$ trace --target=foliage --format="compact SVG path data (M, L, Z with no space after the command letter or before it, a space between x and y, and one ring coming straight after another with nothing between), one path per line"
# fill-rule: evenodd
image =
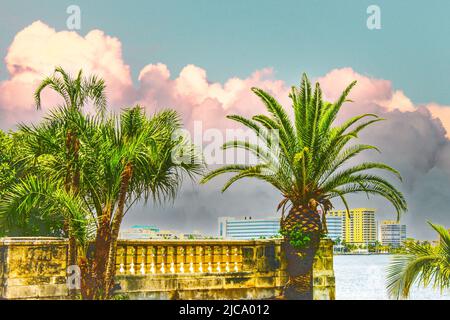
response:
M251 89L264 103L269 115L256 115L250 119L237 115L231 115L227 117L252 130L262 142L258 146L245 141L230 141L223 144L223 149L237 148L246 150L254 155L259 161L257 165L237 164L224 166L207 174L201 182L205 183L221 174L234 173L221 191L227 190L233 183L244 178L254 178L267 182L280 191L284 198L279 207L284 208L286 204L306 207L313 205L314 210L318 205L325 213L332 208L331 199L340 198L348 211L346 195L363 192L369 195L379 195L387 199L395 208L398 215L405 211L407 207L404 197L388 180L371 172L375 169L390 173L401 180L399 172L383 163L371 162L364 162L351 166L349 162L364 151L379 151L376 147L370 145L354 143L362 130L371 125L383 120L374 114L364 114L349 119L342 124L333 126L337 115L343 104L348 101L347 97L356 82L352 82L333 104L322 100L322 91L318 82L313 90L308 77L304 74L299 88L293 87L290 95L294 117L290 118L287 111L269 93L257 88Z
M122 219L134 204L139 200L161 203L175 198L185 176L192 178L203 170L202 160L190 142L176 135L183 125L176 111L166 110L149 117L140 106L124 109L119 115L105 114L104 82L96 77L83 78L81 70L75 79L58 67L53 76L44 80L36 92L36 105L40 107L40 96L43 89L49 86L63 97L65 104L53 109L40 124L28 126L21 124L19 134L23 136L24 146L17 163L27 172L9 185L0 202L0 225L12 227L23 217L29 217L36 213L46 221L60 221L69 232L70 238L74 238L82 255L78 263L83 266L82 292L84 298L108 298L112 292L117 240ZM82 113L82 108L88 99L92 100L99 111L93 116ZM87 257L88 241L95 241L95 252Z
M12 160L12 154L11 156L12 148L12 139L10 135L6 134L0 130L0 196L6 188L13 180L15 176L15 171L13 167Z
M304 248L308 246L311 241L311 237L306 234L305 234L299 229L294 229L292 230L287 230L281 231L281 234L287 238L292 246L298 250L304 249Z
M81 247L86 247L87 241L92 233L94 227L88 218L89 214L86 207L81 198L75 196L66 192L62 186L57 182L30 175L10 186L3 196L0 205L0 214L2 226L10 230L24 230L29 223L29 228L35 228L39 227L39 222L51 228L50 232L54 235L64 235L63 230L64 221L69 221L71 230L78 241ZM29 234L19 233L16 231L16 235L24 236Z
M30 166L24 166L20 160L25 152L25 136L19 132L11 132L7 134L0 130L0 199L4 199L0 202L0 206L4 204L5 198L10 194L12 186L16 185L23 176L30 175L34 180L39 173L36 169L36 162ZM13 216L7 216L12 212L0 212L0 236L54 236L59 237L64 235L63 228L63 222L59 215L50 217L42 214L38 208L33 208L25 213L22 208L18 208L21 214ZM23 192L29 192L23 184L18 187L24 187ZM16 188L15 192L20 191Z
M105 92L105 85L104 80L99 78L95 75L90 77L84 77L82 70L79 71L76 77L73 77L62 68L60 67L56 67L53 75L44 79L37 88L34 95L36 105L39 110L41 107L41 96L44 89L49 88L59 94L64 101L64 106L67 108L79 111L86 105L88 101L92 101L93 105L100 114L105 112L107 103Z
M450 288L450 233L442 226L429 223L432 228L437 232L440 237L439 245L433 247L429 244L421 244L417 242L410 241L405 244L406 253L394 256L387 271L387 289L391 297L398 298L408 298L410 294L411 289L414 285L431 286L436 289L445 290Z

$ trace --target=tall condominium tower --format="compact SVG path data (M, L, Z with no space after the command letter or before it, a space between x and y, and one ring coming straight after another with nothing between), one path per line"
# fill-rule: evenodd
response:
M377 239L377 231L375 219L375 210L366 208L357 208L351 209L348 215L346 210L334 210L329 212L328 215L334 221L333 217L338 217L342 219L342 238L341 240L351 244L362 245L374 244ZM339 232L333 229L333 231L336 235Z

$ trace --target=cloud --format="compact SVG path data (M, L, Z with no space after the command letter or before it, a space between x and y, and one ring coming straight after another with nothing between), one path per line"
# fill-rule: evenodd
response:
M382 161L398 169L403 174L404 182L396 185L405 193L409 206L409 211L401 220L408 224L409 235L421 238L433 238L434 234L425 223L429 220L446 225L450 221L447 209L450 197L447 191L450 187L450 145L440 119L431 105L423 106L416 105L400 90L395 90L390 81L362 75L350 68L333 70L318 79L327 98L334 101L351 81L358 80L358 84L349 97L355 102L345 104L337 121L341 122L349 117L363 113L375 113L387 120L370 128L361 135L361 140L379 147L383 153L368 153L356 160ZM204 120L208 127L227 128L232 124L223 120L226 114L235 113L250 116L264 111L262 102L255 98L250 90L252 86L262 87L269 91L282 101L283 105L289 106L288 91L286 83L274 79L272 70L268 69L256 72L245 79L231 79L222 84L208 82L206 71L196 66L187 66L173 81L167 66L161 64L147 66L141 73L140 79L141 83L140 94L144 102L156 105L172 104L184 113L189 124L194 120ZM223 194L219 192L226 179L221 177L205 186L185 187L172 208L155 208L152 217L153 221L166 227L170 223L180 229L188 230L199 224L210 233L215 234L217 217L227 215L244 215L263 216L276 215L275 208L281 196L269 186L249 180L235 185ZM379 219L395 219L394 208L384 199L373 197L367 199L364 194L350 197L352 206L376 207ZM175 217L167 222L166 209ZM141 208L137 217L144 218L145 209ZM445 106L436 106L438 112L446 112ZM344 207L337 200L336 207ZM193 214L196 218L194 223L190 218Z
M360 74L356 72L351 68L344 68L340 69L335 69L331 71L324 76L318 79L327 98L331 100L335 100L340 96L342 92L351 82L356 80L359 84L351 91L351 98L356 101L372 101L386 100L392 98L392 91L391 82L387 80L371 78Z
M446 132L442 124L449 109L443 106L430 105L422 106L413 105L410 99L405 96L403 92L394 90L389 81L381 80L359 74L349 68L333 70L322 78L318 79L326 96L335 98L337 93L341 92L352 79L358 79L358 85L349 97L355 102L344 105L338 119L339 123L348 117L363 113L374 113L387 120L368 128L360 137L363 142L375 145L380 148L382 154L372 153L367 153L355 161L382 161L394 167L400 171L404 179L403 183L396 183L403 192L407 199L409 211L402 219L408 226L410 235L425 238L434 238L433 232L425 226L428 220L446 225L450 223L450 214L448 207L450 200L450 142L446 136ZM352 206L371 206L378 209L379 218L393 218L394 213L392 206L382 199L376 198L369 200L361 196L351 197Z
M273 70L269 69L258 70L245 79L231 78L223 84L208 82L206 70L194 65L188 65L182 69L179 75L174 79L170 79L171 73L166 65L159 63L145 66L140 73L139 77L138 102L151 110L169 107L175 108L180 111L187 126L191 127L195 121L202 121L204 128L214 128L225 129L235 125L230 121L225 119L226 115L238 113L247 116L266 112L260 100L251 91L251 87L259 87L287 102L288 89L282 81L274 79Z
M74 32L63 31L59 32L40 21L36 21L18 33L9 47L5 60L6 65L10 78L0 83L0 105L2 117L1 122L4 127L11 127L16 121L32 120L40 117L42 113L34 112L33 93L38 83L46 76L51 75L56 66L61 66L70 73L75 74L81 69L87 74L97 74L105 79L108 86L107 90L109 101L113 104L119 104L123 102L132 88L132 83L129 66L125 64L122 58L121 42L117 39L106 35L101 30L93 30L83 37ZM44 107L48 107L60 102L55 95L46 93L44 101Z
M447 132L447 138L449 138L450 140L450 106L442 106L434 103L426 105L428 106L425 107L430 111L434 118L439 119L446 130Z
M0 83L0 124L2 128L11 128L16 122L35 120L45 113L34 111L32 95L38 82L52 73L54 67L60 65L73 74L82 68L86 74L97 74L106 80L109 103L115 108L140 102L151 113L164 108L173 108L179 111L187 128L192 129L195 121L201 121L204 129L215 128L223 131L238 126L234 122L226 119L225 115L238 114L248 117L265 111L263 104L251 91L251 87L260 87L273 95L289 110L290 102L288 95L291 86L276 78L273 70L269 68L258 70L243 78L233 77L222 83L209 81L206 69L193 65L186 65L177 76L170 73L168 66L162 63L150 64L141 69L135 87L131 78L130 69L123 59L121 41L98 30L93 30L83 37L74 32L57 31L38 20L18 33L11 44L5 59L9 77ZM410 210L404 218L409 225L410 236L433 238L434 234L424 223L428 220L448 225L450 218L448 211L450 198L450 148L449 142L450 122L450 107L434 104L416 105L400 90L394 89L391 81L361 74L350 68L334 69L319 79L327 99L334 101L352 80L359 81L349 97L355 102L346 104L339 115L339 122L353 115L370 112L378 114L387 120L371 128L361 135L361 141L379 146L383 154L367 153L367 159L385 162L399 169L404 177L404 183L399 186L406 195ZM276 215L275 206L281 199L277 191L267 185L250 180L234 186L224 194L219 193L225 178L220 178L204 186L185 184L173 206L155 207L141 205L127 216L126 224L141 223L155 223L169 229L191 230L200 228L210 234L214 234L218 216L237 216L242 215L265 216ZM379 218L393 218L393 209L386 201L376 198L368 200L362 196L351 197L351 206L366 206L378 208ZM57 97L46 91L44 104L47 109L59 101Z

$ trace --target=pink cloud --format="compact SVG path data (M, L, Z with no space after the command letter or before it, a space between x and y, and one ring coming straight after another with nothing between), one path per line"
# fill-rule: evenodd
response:
M431 113L433 117L439 119L446 130L447 131L447 135L446 135L450 140L450 106L442 106L437 104L431 103L433 104L428 104L426 107Z
M324 76L318 79L328 99L335 100L339 97L343 90L353 81L358 81L357 85L351 92L350 98L356 102L365 101L373 101L386 100L392 98L392 86L390 81L381 79L377 79L362 75L349 68L343 68L341 69L335 69L331 71Z
M354 103L347 104L343 107L341 115L347 116L363 112L387 112L400 112L404 113L418 111L423 113L426 110L421 110L421 106L416 105L400 90L394 90L391 81L380 79L362 75L349 68L344 68L333 70L318 79L324 92L325 96L333 101L338 98L342 92L353 80L359 81L352 91L349 97ZM447 137L450 138L450 107L443 106L436 104L425 105L425 109L429 111L434 118L439 120L447 132Z
M186 124L191 127L194 121L203 121L203 128L217 128L222 129L234 126L232 121L226 120L225 116L234 113L250 116L265 111L262 102L251 91L251 87L259 87L269 92L278 98L287 103L288 88L283 81L274 79L272 69L266 69L257 71L245 79L231 78L223 84L208 81L206 71L198 66L190 65L184 67L175 79L170 79L170 71L166 65L160 63L148 65L142 69L139 76L140 86L138 90L138 102L151 110L169 107L175 108L181 112Z
M75 73L82 68L86 74L96 74L105 79L110 106L120 107L134 103L140 103L152 112L164 108L176 108L182 115L185 123L190 129L195 121L202 121L204 128L212 127L221 129L235 127L234 123L226 119L226 115L235 113L250 117L255 114L266 112L263 104L251 91L251 87L259 87L274 95L286 107L290 106L288 95L290 89L285 82L275 78L273 70L269 68L258 70L245 78L231 78L223 83L209 81L206 70L194 65L186 65L177 76L172 76L168 67L161 63L147 65L139 73L137 90L133 86L129 67L124 61L122 55L122 45L119 39L106 35L101 30L93 30L83 37L75 32L58 31L37 20L18 33L9 48L5 61L9 75L8 79L0 83L0 111L2 115L2 123L8 127L18 121L35 119L43 114L34 111L33 93L39 81L51 74L56 66L60 65L70 72ZM349 97L356 102L343 107L342 117L362 112L414 112L418 108L401 90L394 90L390 80L378 79L358 73L350 68L334 69L318 80L322 86L326 98L332 101L336 99L347 85L354 80L359 81ZM450 108L433 104L426 106L434 117L439 119L445 128L450 132ZM46 108L58 102L56 96L47 92L44 99Z
M118 39L105 35L101 30L93 30L83 37L74 32L62 31L58 32L40 21L36 21L18 33L9 48L5 60L6 66L9 73L9 79L0 83L0 104L7 114L7 121L16 121L38 116L28 112L34 110L33 93L38 83L46 76L51 75L56 66L61 66L70 73L77 73L79 69L83 69L86 74L97 74L106 80L109 101L113 104L121 103L126 97L132 86L132 82L129 67L123 62L121 43ZM44 102L45 107L56 103L54 96L50 95Z

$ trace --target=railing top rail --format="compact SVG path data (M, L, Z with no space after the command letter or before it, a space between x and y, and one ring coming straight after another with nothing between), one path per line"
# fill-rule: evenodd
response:
M251 246L253 245L273 243L277 244L281 243L282 239L277 238L275 239L239 240L233 239L168 239L118 239L118 245L160 246L166 245L170 246L181 245L203 245L207 246L216 245L220 246L225 245L238 245L236 246L245 245ZM6 237L4 238L0 238L0 245L34 245L57 244L67 244L69 240L65 238L49 237Z
M118 245L162 245L206 245L252 245L274 243L281 243L282 239L264 239L252 240L218 239L195 239L191 240L183 239L169 239L165 240L161 239L119 239Z
M66 244L68 243L68 239L64 238L52 237L3 237L5 238L0 238L0 245L32 245L53 244Z

